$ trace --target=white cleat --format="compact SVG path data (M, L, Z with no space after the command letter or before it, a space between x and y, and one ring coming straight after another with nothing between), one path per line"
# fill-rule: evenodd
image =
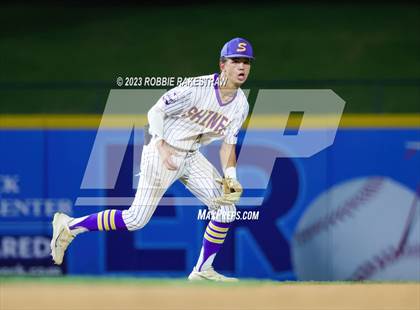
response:
M196 267L195 266L193 270L188 277L189 282L190 281L202 281L209 280L207 281L226 282L238 282L238 279L236 278L231 277L227 277L215 271L213 267L210 267L209 269L202 271L197 271Z
M53 260L56 265L61 265L63 261L64 254L69 244L71 243L75 236L71 233L68 224L72 218L63 213L56 212L54 216L52 223L53 229L53 236L50 244L51 250L51 255Z

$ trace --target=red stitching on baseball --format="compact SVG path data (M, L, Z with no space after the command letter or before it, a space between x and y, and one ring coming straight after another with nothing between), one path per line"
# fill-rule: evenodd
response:
M393 245L380 253L365 261L361 263L355 271L348 280L357 281L361 281L366 280L370 278L375 274L380 271L395 263L403 257L420 257L420 244L415 245L406 247L403 252L399 253L397 249Z
M384 177L376 177L368 180L356 194L344 202L342 206L330 214L328 214L311 225L295 234L295 239L298 244L301 245L306 242L319 233L328 229L350 217L354 216L354 212L364 204L375 196L384 183Z

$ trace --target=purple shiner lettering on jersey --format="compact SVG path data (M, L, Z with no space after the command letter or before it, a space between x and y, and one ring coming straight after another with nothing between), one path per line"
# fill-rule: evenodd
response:
M201 120L206 113L208 111L204 110L200 110L202 111L199 111L190 118L191 120L196 122L197 123Z
M207 128L212 129L218 134L222 134L229 122L228 118L214 111L195 108L197 107L192 107L181 116L188 118L192 121Z
M221 114L215 113L209 120L206 126L207 127L213 129L221 118L222 116Z
M200 122L200 125L205 126L205 123L208 119L214 112L215 111L206 111L208 112L206 117L204 118L202 122Z
M188 118L192 116L193 114L197 113L198 109L195 107L193 107L191 108L182 115L182 117L184 117Z
M225 128L226 127L226 123L224 122L228 121L228 118L224 116L223 116L216 128L214 130L217 132L215 133L221 134Z

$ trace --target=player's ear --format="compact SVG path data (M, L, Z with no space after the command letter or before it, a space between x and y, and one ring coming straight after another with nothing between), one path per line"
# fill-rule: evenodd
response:
M219 63L219 67L221 72L224 71L225 66L225 62L221 61Z

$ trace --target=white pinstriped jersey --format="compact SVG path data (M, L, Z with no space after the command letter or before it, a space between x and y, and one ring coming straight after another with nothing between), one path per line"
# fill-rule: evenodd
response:
M192 78L165 93L158 101L156 105L165 112L166 116L164 120L164 140L171 145L180 149L187 150L196 150L202 145L208 144L215 140L222 139L229 144L236 144L237 140L237 135L242 125L248 114L249 108L248 102L246 96L239 87L234 98L228 102L222 103L217 82L218 78L218 74L214 74Z
M196 150L202 145L208 144L217 139L222 139L229 144L237 144L237 135L248 114L249 108L246 96L241 89L238 89L235 96L230 102L222 103L216 81L219 75L215 74L190 79L184 84L170 90L161 97L155 105L165 112L163 139L169 144L183 150ZM140 171L140 178L135 198L129 210L123 211L123 219L129 230L141 229L150 220L161 198L169 187L178 179L199 199L211 210L223 210L216 220L225 223L233 220L223 215L231 214L236 210L234 204L219 204L214 200L222 195L222 189L218 181L221 177L217 170L203 155L200 151L188 153L184 156L175 156L178 169L170 170L165 167L155 145L149 143L143 147Z

